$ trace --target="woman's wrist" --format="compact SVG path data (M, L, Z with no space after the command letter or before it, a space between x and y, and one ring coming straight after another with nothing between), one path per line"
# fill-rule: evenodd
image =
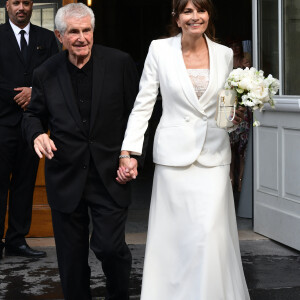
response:
M120 154L119 159L126 158L130 158L130 152L125 150L122 150Z

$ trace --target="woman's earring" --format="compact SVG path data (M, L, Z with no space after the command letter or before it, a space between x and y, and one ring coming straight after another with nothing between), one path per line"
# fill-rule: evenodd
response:
M175 16L175 12L173 8L171 15L174 17Z

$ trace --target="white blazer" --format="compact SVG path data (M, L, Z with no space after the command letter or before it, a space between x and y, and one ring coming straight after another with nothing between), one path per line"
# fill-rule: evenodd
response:
M230 164L231 160L231 153L229 139L227 131L216 126L215 117L218 93L224 86L226 79L233 68L233 54L231 49L212 41L206 37L209 52L210 70L209 84L207 89L199 100L196 95L195 91L186 69L183 58L181 47L181 33L175 37L152 41L145 63L140 83L140 90L129 118L124 140L122 146L122 150L129 150L132 154L141 155L144 137L158 93L159 87L162 97L163 112L155 134L153 150L153 159L156 164L172 166L187 166L197 161L205 166L216 166Z

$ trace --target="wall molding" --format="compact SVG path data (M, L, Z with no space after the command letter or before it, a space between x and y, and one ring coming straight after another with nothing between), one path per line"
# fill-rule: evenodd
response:
M279 96L274 98L275 105L275 109L274 109L268 104L266 104L264 110L269 111L277 111L296 112L300 112L300 96L296 97L289 97Z

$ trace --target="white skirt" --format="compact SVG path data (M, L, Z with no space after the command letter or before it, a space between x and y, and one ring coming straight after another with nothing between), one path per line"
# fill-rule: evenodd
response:
M229 165L208 168L196 163L187 167L173 167L156 165L153 186L143 276L141 300L246 300L250 299L242 267L233 198L232 189L229 177Z

